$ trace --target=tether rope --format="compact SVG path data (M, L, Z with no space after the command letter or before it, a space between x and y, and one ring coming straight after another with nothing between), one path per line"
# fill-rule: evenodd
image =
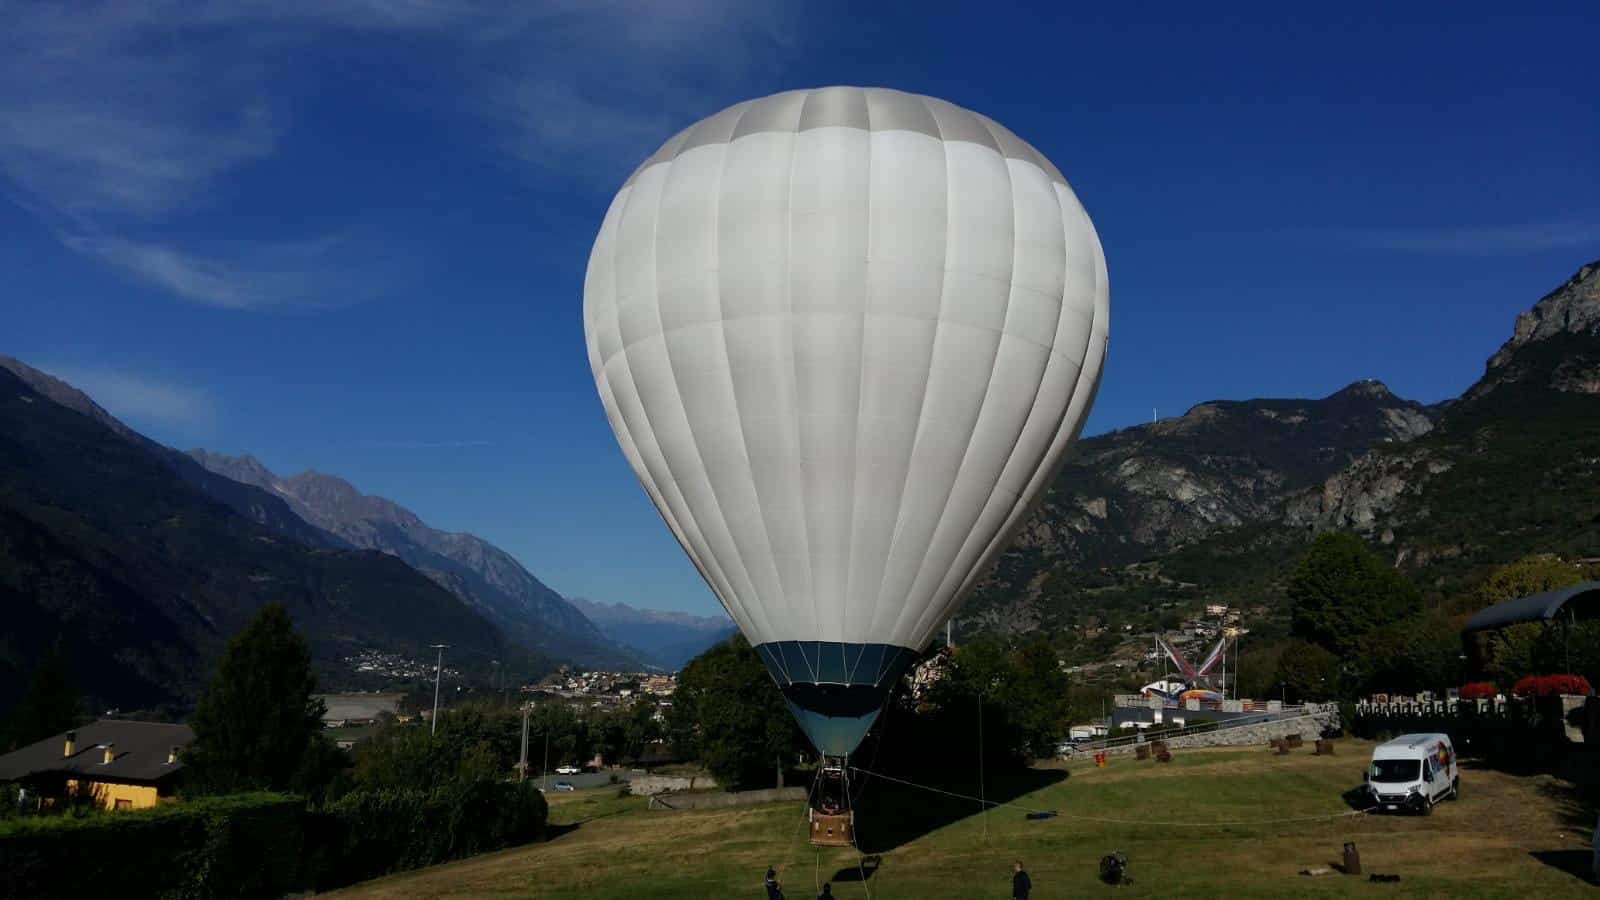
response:
M1137 827L1181 827L1204 828L1256 826L1315 821L1328 821L1369 815L1369 810L1352 810L1340 813L1272 819L1199 822L1181 822L1143 821L1061 813L1056 810L1035 809L1015 802L986 801L982 798L958 793L889 776L882 773L863 772L874 777L950 797L997 807L1004 806L1034 813L1048 812L1064 819Z
M817 783L814 779L812 785L808 792L806 799L806 814L801 818L800 827L792 833L791 840L778 868L779 874L788 869L792 856L794 847L800 833L805 831L810 818L810 803L816 789Z

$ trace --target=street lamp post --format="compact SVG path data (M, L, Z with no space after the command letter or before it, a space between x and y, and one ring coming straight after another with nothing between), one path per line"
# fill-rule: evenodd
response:
M437 651L436 668L435 693L430 725L430 735L435 734L437 730L437 724L439 716L440 687L442 672L442 651L450 646L442 643L429 646Z

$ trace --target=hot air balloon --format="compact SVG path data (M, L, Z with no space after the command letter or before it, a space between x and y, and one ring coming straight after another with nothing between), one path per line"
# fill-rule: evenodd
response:
M584 286L584 333L598 393L623 453L672 533L764 662L809 739L826 758L845 758L861 743L892 687L955 611L1045 491L1082 426L1097 389L1107 342L1108 284L1103 253L1090 219L1058 170L1037 150L991 119L942 100L888 89L832 87L786 92L737 104L681 130L644 161L614 196L593 245Z

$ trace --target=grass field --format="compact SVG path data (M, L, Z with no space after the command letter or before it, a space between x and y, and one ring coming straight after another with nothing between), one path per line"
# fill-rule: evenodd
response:
M1348 813L1341 794L1358 784L1371 744L1343 739L1333 757L1314 757L1308 749L1281 758L1261 749L1180 752L1170 764L1116 760L1104 769L1076 766L988 778L988 795L1014 803L979 816L973 803L881 781L867 784L858 819L866 862L855 851L818 851L805 843L800 803L684 812L649 811L643 801L600 789L551 797L556 836L546 842L369 882L341 892L347 897L758 898L767 865L779 866L789 900L813 897L817 881L831 881L838 898L1009 898L1010 861L1024 859L1041 899L1101 894L1129 897L1401 896L1406 897L1593 897L1600 893L1573 872L1588 870L1593 812L1580 809L1557 779L1472 770L1463 773L1463 799L1441 805L1431 817L1350 816L1298 821L1285 820ZM1399 884L1371 884L1362 876L1300 877L1299 869L1336 862L1346 841L1357 843L1364 871L1399 874ZM1132 884L1113 889L1095 880L1099 857L1116 849L1129 856ZM1058 818L1028 822L1024 808L1058 810ZM957 793L976 793L973 782L944 785Z

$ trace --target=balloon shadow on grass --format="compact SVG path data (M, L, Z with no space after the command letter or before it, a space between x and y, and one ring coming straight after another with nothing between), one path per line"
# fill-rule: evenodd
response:
M1588 849L1568 849L1560 850L1535 851L1530 853L1532 857L1545 865L1559 870L1588 884L1600 885L1593 870L1594 860L1593 851Z
M922 786L909 785L861 774L855 808L857 849L863 854L875 855L900 847L941 828L979 815L983 809L978 802L937 792L928 788L971 797L979 797L980 789L977 772L960 773L947 772L896 777ZM1066 780L1069 775L1064 769L1006 769L986 773L982 793L988 801L990 816L1024 818L1026 810L994 805L1011 803L1026 795ZM851 869L855 880L861 880L861 874Z

